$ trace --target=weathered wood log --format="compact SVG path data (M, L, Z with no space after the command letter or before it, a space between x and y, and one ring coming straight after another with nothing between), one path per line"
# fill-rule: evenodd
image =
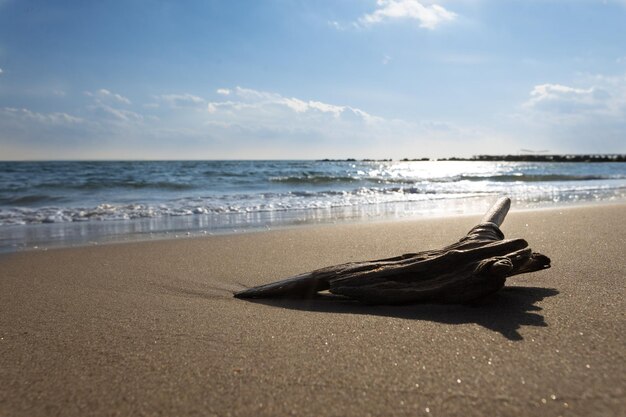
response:
M268 284L244 290L233 294L238 298L299 297L306 298L324 290L369 304L402 304L418 302L463 303L474 301L497 291L504 286L506 278L515 275L550 268L550 259L538 253L533 253L524 239L506 239L499 228L510 208L510 198L503 197L487 212L480 223L474 227L459 241L440 249L406 254L391 258L360 262L352 262L320 269Z

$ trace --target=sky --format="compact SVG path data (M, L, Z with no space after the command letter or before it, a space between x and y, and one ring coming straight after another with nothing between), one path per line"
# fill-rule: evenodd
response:
M557 153L626 153L626 0L204 0L168 1L146 0L71 1L49 0L0 0L0 160L78 159L220 159L431 158L485 154L515 154L527 151Z

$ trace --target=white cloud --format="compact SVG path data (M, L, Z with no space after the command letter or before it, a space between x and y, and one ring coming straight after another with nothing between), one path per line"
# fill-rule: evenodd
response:
M285 112L311 118L323 116L328 116L336 119L357 117L366 122L374 122L377 118L362 110L346 106L335 105L312 100L303 100L292 97L285 97L279 94L238 87L231 91L232 99L228 101L208 103L207 112L214 114L220 112L227 113L232 116L247 113L251 115L255 113L261 116L267 117L280 115L285 117Z
M0 68L0 75L4 72L2 68Z
M336 30L341 31L345 31L351 29L359 29L361 26L359 22L357 21L350 22L346 23L342 23L334 20L330 21L326 21L328 25Z
M583 89L581 88L575 88L558 84L543 84L534 86L530 94L531 98L525 104L526 107L539 108L550 108L555 109L559 108L563 111L569 110L574 111L581 106L591 105L594 101L594 88Z
M84 119L66 113L60 112L44 113L36 112L23 108L17 108L5 107L0 109L0 114L4 120L11 119L25 121L31 123L33 122L48 125L73 125L83 123Z
M328 25L338 30L343 30L344 28L344 26L337 21L333 20L334 21L327 21Z
M543 137L552 143L548 146L576 152L624 152L624 134L626 130L626 76L584 75L572 85L549 83L537 85L531 89L529 98L522 106L522 112L515 117L523 124L520 128L528 132L530 136Z
M434 29L443 22L454 20L458 16L454 13L437 4L424 5L420 1L414 0L377 0L378 8L373 12L365 15L359 18L359 23L366 26L376 24L387 21L402 19L410 19L418 21L420 27L428 29Z
M176 108L193 107L197 107L204 106L205 102L203 98L187 93L183 94L168 94L159 96L158 99L166 103L171 107Z
M130 100L122 95L113 93L108 90L104 89L102 89L98 91L99 94L103 96L110 97L119 102L125 104L131 104Z
M118 158L129 157L142 158L144 153L154 144L149 141L151 133L148 129L158 124L153 122L148 128L142 121L143 116L126 110L119 110L101 102L76 110L77 114L62 112L40 112L25 108L0 108L0 147L6 151L3 157L11 159L53 159Z
M212 103L208 103L207 105L207 109L208 113L215 113L217 111L217 107Z
M235 95L246 100L254 101L257 100L272 100L281 96L275 93L265 92L257 90L252 89L244 88L237 86L234 91Z
M156 106L132 106L109 91L100 90L86 94L93 99L90 103L71 112L41 113L27 109L0 108L0 147L11 150L21 158L37 155L48 158L81 157L134 158L293 158L354 157L386 157L445 156L452 147L459 154L471 154L478 145L493 137L478 129L459 127L444 121L407 121L377 116L359 108L236 86L219 100L209 102L194 94L172 94L152 97ZM177 111L164 111L167 104L179 106Z
M228 89L222 88L220 88L216 90L217 94L228 96L232 92Z
M113 93L107 89L100 89L95 92L90 92L88 91L84 93L88 96L94 98L98 101L105 101L112 102L112 101L128 105L132 102L127 98L119 94Z
M5 129L4 135L0 135L0 140L13 141L23 139L24 143L44 143L48 146L56 141L61 143L69 141L75 144L77 140L93 141L97 137L110 137L119 134L128 135L135 129L143 127L144 115L128 109L130 101L122 95L113 93L105 89L101 89L94 92L84 92L87 96L92 98L92 102L72 112L40 112L25 108L4 107L0 109L0 123ZM65 93L59 90L57 94L61 96Z
M583 121L589 117L604 116L608 117L612 116L619 117L626 116L624 104L626 103L626 79L611 79L604 77L596 78L596 84L584 87L574 87L558 84L543 84L534 86L530 93L530 99L524 104L525 108L556 118L569 118Z
M236 87L231 90L228 100L208 102L203 125L213 138L217 138L224 143L239 144L240 151L252 156L269 158L290 157L310 158L321 157L411 157L420 155L439 156L447 155L451 146L460 154L471 155L481 141L492 140L497 134L472 127L460 127L444 121L409 121L385 118L355 107L296 97L292 97L272 92ZM249 153L253 149L260 153Z
M85 109L91 112L90 118L91 122L102 127L109 125L112 127L127 127L131 124L144 121L144 116L127 108L132 104L130 100L121 94L114 93L107 89L100 89L94 92L85 91L85 95L93 98L93 103L87 106Z
M2 157L8 159L61 159L68 158L76 143L89 138L90 126L88 121L80 117L64 112L40 112L25 108L3 107L0 110L0 148L3 149Z
M98 115L98 119L102 120L102 119L115 122L141 122L144 118L141 114L128 110L116 108L112 106L100 103L93 105L88 108Z

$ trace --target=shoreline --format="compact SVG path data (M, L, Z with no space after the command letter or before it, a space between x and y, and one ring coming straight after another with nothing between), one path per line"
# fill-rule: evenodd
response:
M325 162L425 162L429 161L438 162L458 161L471 162L495 161L500 162L556 162L560 163L577 162L587 163L592 162L626 162L626 154L616 153L598 153L584 154L568 153L548 154L520 153L516 154L499 155L487 154L459 157L454 156L434 158L427 157L399 158L323 158L301 159L239 159L235 158L229 159L121 159L117 158L109 159L0 159L0 162L7 163L60 162L60 163L73 162L105 163L110 162L185 162L189 161L200 162L236 162L259 161L269 162L282 161Z
M489 303L476 307L448 305L368 306L325 299L244 301L231 297L234 291L333 264L384 257L440 247L462 237L482 216L293 228L256 233L12 253L0 256L3 273L0 279L0 415L233 415L288 415L397 416L434 415L620 416L626 406L624 336L626 216L625 205L605 205L558 210L528 211L512 210L501 227L507 238L525 238L533 249L552 258L552 269L511 278Z
M105 234L101 232L93 235L68 237L64 239L30 240L26 243L17 243L17 239L11 237L9 231L20 237L34 235L26 232L38 228L51 230L55 228L64 235L69 234L62 229L82 228L107 229L131 229L133 222L156 222L170 220L175 221L182 220L180 224L185 224L188 218L160 219L113 220L85 223L62 223L4 226L5 243L0 242L0 254L19 252L44 251L52 249L85 247L124 243L133 243L185 239L193 239L213 236L236 235L252 233L261 233L272 230L282 230L355 224L370 224L398 222L427 221L437 219L447 219L481 215L489 206L490 199L480 198L471 207L470 212L459 212L454 206L455 201L442 200L447 203L452 203L448 211L412 213L407 215L380 215L373 217L364 216L349 218L325 218L301 221L296 220L280 222L273 224L255 224L250 226L211 228L194 226L154 232L147 231L131 233L119 233ZM566 202L527 202L524 207L519 207L519 202L513 202L511 210L515 212L526 212L558 210L577 208L619 205L626 205L626 199ZM495 195L493 201L497 200ZM297 212L293 217L297 217Z

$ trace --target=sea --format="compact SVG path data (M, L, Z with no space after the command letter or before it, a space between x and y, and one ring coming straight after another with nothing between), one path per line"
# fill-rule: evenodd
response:
M136 240L192 237L213 234L238 233L303 225L430 217L482 213L501 195L512 197L513 210L626 201L626 163L453 161L142 161L0 162L0 252Z

